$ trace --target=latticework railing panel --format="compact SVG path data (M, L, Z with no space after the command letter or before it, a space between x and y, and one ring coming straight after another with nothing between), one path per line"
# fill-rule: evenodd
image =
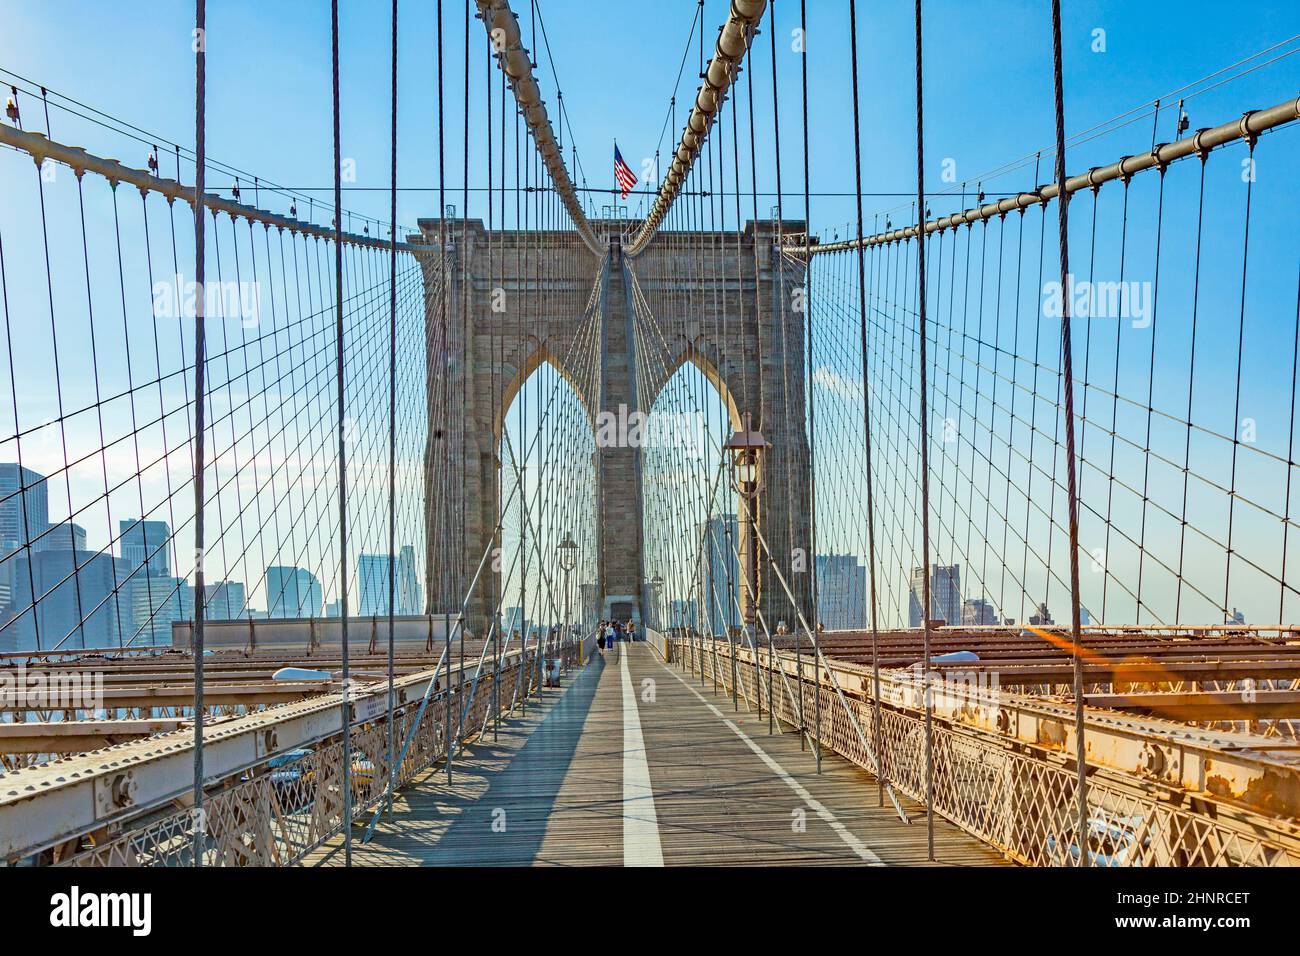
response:
M286 866L295 864L343 830L343 744L335 739L289 763L256 767L207 796L201 816L188 809L170 810L66 862L73 866L192 866L195 828L202 824L205 834L202 866ZM421 713L417 700L394 714L394 740L410 741L394 777L400 789L447 756L447 705L452 704L453 739L462 742L477 735L488 724L495 700L503 717L514 707L522 687L536 688L539 676L535 649L503 665L494 695L490 662L476 685L453 687L450 697L438 690ZM387 722L383 716L352 730L351 742L354 821L374 811L384 799L388 781ZM571 665L579 655L574 645L559 652Z
M1014 743L935 719L932 725L934 812L1024 865L1068 866L1079 864L1076 769L1057 755L1012 749ZM1087 790L1089 863L1110 866L1300 866L1300 851L1280 833L1270 833L1244 819L1233 819L1211 800L1188 794L1157 794L1153 789L1105 768L1091 768ZM803 726L827 748L874 774L876 764L863 741L879 747L884 779L895 789L923 804L927 801L924 717L882 705L877 727L871 700L853 696L839 697L832 685L811 683L809 671L802 681L787 668L786 681L777 676L771 683L776 718L793 729L801 727L797 695L803 695ZM689 670L701 670L730 694L733 685L729 646L722 641L699 644L679 636L672 639L671 660ZM736 661L737 692L753 707L758 700L765 714L769 707L767 650L759 648L757 669L753 659ZM786 691L787 681L797 684L799 690Z

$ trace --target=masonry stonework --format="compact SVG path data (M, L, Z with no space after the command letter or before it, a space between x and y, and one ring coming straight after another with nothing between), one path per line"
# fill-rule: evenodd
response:
M803 266L777 253L777 234L803 233L802 222L747 224L742 233L663 233L634 261L623 255L615 236L604 256L593 255L573 231L488 231L481 220L446 220L448 291L445 300L432 290L427 311L429 435L425 459L426 583L430 613L456 612L485 555L499 545L502 423L522 385L543 362L550 362L576 391L594 425L596 412L652 407L655 396L684 362L694 362L723 395L735 429L747 411L771 444L759 510L759 532L767 546L761 559L760 607L772 628L789 613L789 602L766 557L769 550L806 615L810 601L809 454L805 428L806 340L796 292L803 283ZM642 504L639 450L598 447L599 578L594 589L599 615L642 618L647 614L642 549ZM468 627L483 634L500 599L500 580L488 558L468 604ZM633 294L637 291L655 313L655 335L636 335ZM589 308L601 312L597 347L580 339ZM437 246L444 236L441 221L421 220L421 240ZM466 426L443 435L433 423L463 420ZM655 355L636 356L637 339ZM637 367L646 394L637 394ZM727 510L739 511L733 496Z

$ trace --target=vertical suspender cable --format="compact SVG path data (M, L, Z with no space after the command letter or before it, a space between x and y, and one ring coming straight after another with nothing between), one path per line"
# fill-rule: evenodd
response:
M450 455L447 451L451 426L447 414L451 395L446 385L449 350L447 315L447 298L449 291L447 280L447 243L445 183L444 92L443 85L444 57L442 0L436 6L438 66L437 94L439 175L439 267L442 280L440 295L440 326L439 337L443 375L441 414L444 418L434 434L442 441L437 466L443 477L442 486L438 489L437 500L441 505L442 517L436 520L440 559L443 565L440 575L440 600L444 607L443 617L445 650L442 687L444 719L443 737L448 785L452 783L451 712L451 632L448 601L451 593L449 581L448 529L452 512L446 497L450 481Z
M735 260L737 296L736 307L740 320L740 376L741 406L747 409L751 408L749 400L746 337L744 333L744 283L743 240L741 170L739 159L739 132L738 105L739 89L734 82L739 71L739 63L730 66L732 72L733 100L731 111L732 125L732 150L736 237ZM728 605L723 625L731 631L732 608ZM747 590L747 578L741 582L741 597ZM734 485L732 473L727 471L728 487ZM729 466L725 460L719 466L725 469Z
M466 540L468 489L468 390L473 367L469 315L470 282L468 252L469 151L470 71L470 31L471 11L470 2L466 0L464 29L463 176L461 239L459 251L461 263L461 311L462 317L461 340L462 360L460 364L461 382L460 448L461 468L460 499L462 519L458 524L459 537L455 564L457 585L455 594L463 593L466 582ZM460 663L458 674L458 696L463 700L465 646L465 622L463 608L458 616L457 627L459 634L458 656ZM457 740L463 739L464 728L457 726Z
M806 395L809 411L809 480L807 504L809 509L811 564L811 600L813 619L813 641L818 641L822 622L818 605L816 491L816 423L813 384L813 348L811 315L809 311L809 284L812 258L810 247L810 169L809 146L806 0L800 0L801 62L802 127L804 180L804 251L803 312L804 334L807 340ZM822 757L820 672L818 647L814 646L814 724L813 745L815 749L817 772L821 772ZM796 685L799 696L800 721L803 725L803 678L801 665ZM798 657L798 627L794 630Z
M389 431L389 468L388 629L387 760L389 771L388 794L388 810L391 815L392 795L396 780L394 744L394 683L395 679L394 642L396 591L395 475L396 461L396 336L397 212L397 152L398 116L397 111L398 77L398 0L392 0L391 27L391 114L390 217L391 231L390 254Z
M1240 292L1233 419L1234 423L1240 423L1244 340L1246 299L1248 288L1248 259L1254 177L1253 172L1246 179L1246 184L1242 260L1242 279ZM1231 622L1229 597L1230 593L1231 560L1234 553L1235 504L1238 498L1239 453L1241 441L1236 434L1239 424L1234 424L1234 436L1232 448L1228 495L1223 611L1225 624ZM1248 153L1247 161L1253 171L1256 139L1251 136L1246 138Z
M528 303L532 302L533 285L527 270L533 265L529 257L528 226L532 218L526 195L532 191L532 168L524 143L528 142L528 124L521 129L516 125L514 146L525 152L516 154L515 186L515 228L520 230L515 260L519 263L519 279L524 291L523 300L516 312L519 322L519 429L521 453L515 479L519 485L519 600L520 644L519 675L524 684L519 697L521 711L528 714L528 693L533 689L533 664L528 655L528 639L530 628L528 617L528 532L530 519L528 512L528 452L533 443L528 436L528 341L523 334L528 318Z
M752 324L754 344L753 363L760 432L766 426L761 347L762 298L759 286L757 250L753 250L755 314ZM747 98L749 134L749 150L751 173L751 208L756 242L758 217L756 153L754 113L753 70L747 73ZM754 657L755 699L758 716L762 719L761 674L756 635L750 624L746 623L746 630L751 642ZM753 613L757 613L759 592L758 585L760 578L757 567L751 572L745 572L745 585L754 609ZM752 49L753 40L758 28L752 26L748 32L748 48ZM746 538L747 555L753 555L752 543Z
M923 101L922 81L923 77L921 0L915 0L915 74L916 96L918 299L920 410L919 423L921 454L922 564L924 575L923 592L923 688L925 708L925 746L927 841L928 859L934 861L934 809L932 701L929 687L931 658L931 596L929 544L928 378L927 374L925 240Z
M344 346L342 242L343 220L341 202L340 90L338 0L331 0L334 181L336 355L339 507L340 607L342 674L343 692L341 706L342 731L343 823L345 850L345 865L350 867L352 862L352 787L350 726L347 570L347 519L344 381Z
M514 208L514 272L517 288L523 289L522 226L521 131L521 111L516 107L513 139L514 151L514 175L513 180ZM512 692L511 711L518 696L522 711L526 713L526 699L519 695L526 689L522 680L525 670L527 632L524 625L525 605L523 583L525 572L522 567L523 549L523 536L521 531L515 562L521 565L519 610L513 617L520 635L520 655ZM520 378L514 406L519 422L519 434L523 435L524 423L523 407L526 402L523 371L527 359L520 354L523 346L516 344L515 374ZM515 343L522 343L524 323L522 306L517 306L514 312L516 330ZM523 524L524 484L517 473L514 477L520 492L520 528ZM501 444L505 448L505 413L503 413ZM508 573L504 580L507 585L512 576Z
M786 316L785 265L782 253L784 224L779 125L779 109L775 12L776 0L769 4L769 27L772 58L772 93L776 195L776 221L774 225L775 236L770 254L775 270L778 301L775 309L781 342L782 396L783 413L780 421L786 437L782 451L785 486L787 553L792 554L795 546L792 503L796 500L792 483L792 445L794 432L790 423L789 378L789 337ZM798 710L801 750L807 738L801 690ZM774 642L769 632L769 690L771 690L771 662L774 658ZM796 621L800 610L797 606L792 608ZM769 707L773 703L769 693ZM802 675L800 671L799 678L801 687Z
M499 154L500 162L500 223L501 235L497 244L498 256L497 288L505 288L506 254L505 248L507 144L506 103L506 75L503 69L501 73ZM494 638L494 696L493 741L498 741L501 707L499 689L495 687L501 680L501 649L503 641L508 648L509 635L503 635L504 619L500 612L509 578L499 578L493 593L496 605L496 612L493 623L498 637ZM498 497L496 536L497 554L503 554L503 539L504 517L500 504L501 486L501 452L506 424L507 409L502 396L493 421L499 423L499 431L493 434L494 483ZM493 401L497 402L505 383L504 371L506 342L504 320L497 320L501 331L494 369L494 376L501 376L494 380ZM489 225L491 228L491 207L489 203Z
M874 492L870 413L870 393L868 387L868 342L866 312L865 251L863 242L862 177L857 50L856 12L855 0L850 0L850 37L852 73L855 168L855 183L858 241L855 245L857 258L864 431L864 445L868 547L868 560L872 645L873 691L873 747L877 755L878 800L884 805L885 773L880 737L880 683L876 554L874 534Z
M1087 838L1087 804L1082 659L1080 655L1081 627L1078 542L1078 494L1076 485L1074 399L1071 322L1069 296L1062 296L1061 339L1067 474L1071 596L1071 628L1073 647L1073 689L1075 701L1078 831L1075 842L1081 848L1078 865L1088 867ZM1053 58L1056 147L1056 168L1060 265L1061 280L1064 284L1069 271L1068 248L1068 193L1066 183L1062 50L1060 0L1052 0Z
M1286 594L1288 589L1286 576L1289 529L1291 525L1291 506L1292 492L1291 483L1287 482L1283 507L1281 562L1279 573L1280 588L1278 621L1284 621ZM1300 283L1298 283L1295 316L1293 328L1292 365L1289 406L1290 421L1294 422L1296 413L1298 374L1300 374ZM1286 456L1287 463L1295 463L1295 431L1293 427L1289 432Z
M204 476L205 326L204 210L205 168L206 5L205 0L196 0L196 25L194 39L196 58L196 168L193 206L195 233L195 283L199 293L195 298L195 548L194 631L192 650L194 661L194 701L193 866L201 867L206 830L203 823L204 627L205 596L203 551L204 547Z

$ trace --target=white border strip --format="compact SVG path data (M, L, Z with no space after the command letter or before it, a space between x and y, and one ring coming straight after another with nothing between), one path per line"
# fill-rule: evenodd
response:
M620 649L620 663L623 706L623 816L624 866L664 866L652 785L650 780L647 755L634 688L628 664L630 645Z

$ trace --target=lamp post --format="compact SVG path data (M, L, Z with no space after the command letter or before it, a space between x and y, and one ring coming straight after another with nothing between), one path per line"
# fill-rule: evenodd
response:
M756 515L758 498L763 482L763 457L770 445L759 431L753 430L750 413L745 413L744 430L734 434L723 447L731 453L733 466L732 475L734 488L744 502L743 580L749 596L742 609L746 628L754 625L758 594L758 547L756 531Z
M759 594L757 523L758 498L763 485L763 458L770 445L761 433L753 428L749 412L744 415L744 428L732 436L723 447L732 455L732 483L742 502L743 510L742 559L742 610L744 627L755 652L755 690L759 713L761 716L761 700L758 687L758 659L754 628ZM735 686L735 657L732 653L733 687ZM769 708L771 695L769 685Z
M570 618L570 573L576 566L578 546L567 531L565 537L557 547L558 557L560 566L564 573L564 630L566 643L570 638L569 624Z

